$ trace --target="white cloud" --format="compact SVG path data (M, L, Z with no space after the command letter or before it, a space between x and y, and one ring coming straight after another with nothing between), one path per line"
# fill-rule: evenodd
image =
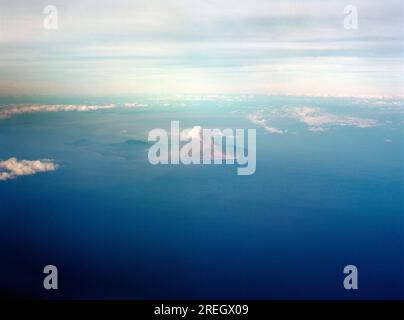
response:
M322 127L309 127L308 131L309 129L309 131L318 132L323 132L328 130Z
M180 139L182 146L188 143L194 142L195 143L200 143L201 153L202 155L206 154L210 154L213 160L217 159L224 160L231 160L236 159L234 155L227 153L227 147L228 148L234 148L234 137L226 136L223 130L217 128L213 129L209 128L203 128L200 126L194 126L191 128L186 128L180 131L179 136L175 135L171 136L171 139ZM226 138L226 142L223 145L225 147L226 151L223 151L222 145L216 144L217 140L215 139L223 139ZM210 133L206 132L210 130Z
M168 95L157 98L156 100L167 101L167 100L172 101L211 101L232 102L240 102L254 99L255 96L251 94L236 94L231 95L221 94L176 94L172 95ZM171 104L167 104L168 107Z
M53 161L49 159L33 160L34 161L28 160L20 160L20 162L17 158L13 157L4 161L0 161L0 181L4 181L7 180L12 179L18 176L31 175L41 172L53 171L57 169L58 165L53 162Z
M322 111L318 109L310 107L298 107L293 109L293 116L309 126L309 130L314 131L324 131L326 126L354 126L360 128L365 128L374 127L379 125L377 121L373 119L361 118L349 116L339 115L327 112Z
M268 132L274 134L283 134L284 132L283 130L273 127L268 126L267 124L267 120L262 116L258 114L254 114L252 115L248 115L247 118L253 123L263 128Z
M110 109L115 107L115 104L99 105L65 105L57 104L55 105L15 105L0 107L0 119L10 118L15 115L26 114L30 113L43 112L50 112L71 111L76 111L80 112L89 111L93 111L103 109Z
M274 127L265 126L264 129L270 133L281 134L285 133L284 132L283 130L278 129Z
M285 106L280 108L274 107L261 109L254 113L247 116L247 119L253 123L263 128L268 132L274 134L288 133L288 130L282 130L268 124L272 123L277 124L286 119L295 119L306 124L308 126L308 130L314 132L324 132L335 126L350 126L360 128L369 128L379 126L382 124L374 119L341 114L330 112L321 108L304 106L294 107Z
M147 104L142 103L138 103L134 102L136 103L125 103L124 106L128 108L135 108L146 107L149 105Z
M202 132L202 128L199 126L195 126L192 128L188 128L181 131L180 136L181 140L186 140L197 139L201 140Z
M0 181L3 181L8 180L13 178L13 175L9 172L0 172Z
M391 139L385 139L384 142L389 143L393 142L392 141Z

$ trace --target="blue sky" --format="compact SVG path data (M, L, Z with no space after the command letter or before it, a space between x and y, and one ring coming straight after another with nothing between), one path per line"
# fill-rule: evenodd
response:
M255 93L335 95L403 95L404 71L403 47L404 5L400 0L364 0L349 2L332 0L282 1L257 0L253 1L208 0L90 1L52 1L59 11L59 30L51 31L43 29L43 9L49 1L4 1L0 0L0 95L99 95L198 93ZM344 25L344 6L354 4L358 9L358 30L345 30Z

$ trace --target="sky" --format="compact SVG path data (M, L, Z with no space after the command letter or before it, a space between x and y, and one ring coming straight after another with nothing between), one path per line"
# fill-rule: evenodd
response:
M328 0L282 1L260 0L167 0L129 1L83 0L55 1L28 0L0 1L0 96L27 96L38 95L65 96L86 95L103 96L107 95L207 93L214 94L237 93L354 96L404 96L404 40L404 4L402 0L360 0L354 1ZM42 12L48 4L55 5L58 11L58 30L47 30L42 26L46 15ZM344 29L344 6L355 5L358 12L358 29Z

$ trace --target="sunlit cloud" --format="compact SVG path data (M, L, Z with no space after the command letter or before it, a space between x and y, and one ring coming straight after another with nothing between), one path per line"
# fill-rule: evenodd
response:
M116 106L113 104L106 105L16 105L6 106L0 107L0 119L5 119L10 118L16 115L27 114L41 112L57 112L66 111L64 112L73 111L83 112L90 111L101 110L114 108Z
M14 157L7 160L0 161L0 181L4 181L16 178L17 176L33 175L37 173L52 171L56 170L59 166L50 159L32 160L19 160Z
M360 128L368 128L378 126L379 124L376 120L372 119L355 117L351 116L339 115L332 113L323 111L317 108L309 107L298 107L293 110L293 116L309 126L309 130L314 131L324 131L327 127L338 126L352 126Z
M141 108L146 107L149 105L145 103L130 102L132 103L124 103L124 107L129 108Z
M261 115L257 114L252 114L247 116L247 119L253 123L265 129L267 132L275 134L283 134L284 132L283 130L273 127L272 127L267 124L267 120Z

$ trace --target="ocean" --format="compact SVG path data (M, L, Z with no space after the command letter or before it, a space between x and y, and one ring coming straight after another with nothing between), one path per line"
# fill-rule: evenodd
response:
M404 100L396 100L318 97L242 96L141 97L60 99L17 101L2 101L2 109L12 103L73 104L116 103L116 108L84 112L71 111L26 113L0 120L0 161L15 157L19 159L51 159L60 166L57 170L0 181L0 273L1 293L7 296L62 299L404 299L404 213L403 166ZM154 128L169 129L171 120L179 121L181 128L255 128L257 135L257 171L251 176L237 176L237 165L151 165L148 160L148 132ZM43 267L50 264L58 267L59 290L43 290ZM343 285L345 265L357 266L359 290L346 290ZM125 107L125 102L136 101L137 106Z

